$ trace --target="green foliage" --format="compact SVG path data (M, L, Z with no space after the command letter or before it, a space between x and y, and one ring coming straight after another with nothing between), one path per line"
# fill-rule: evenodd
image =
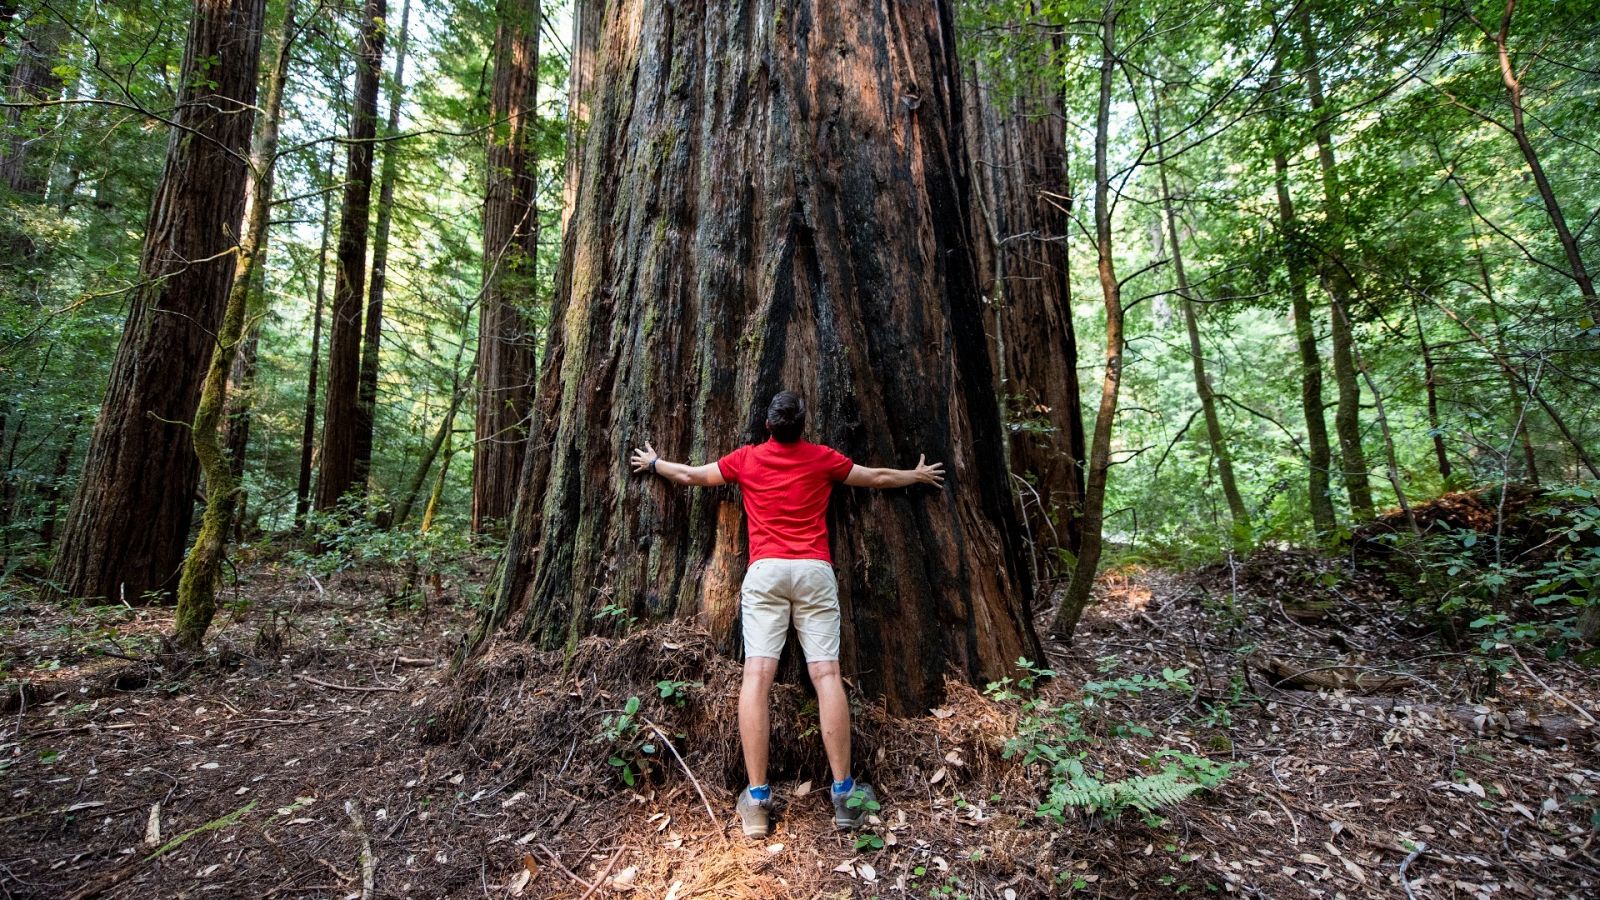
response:
M637 696L630 696L620 712L606 715L601 721L600 730L594 740L609 748L608 765L616 769L625 785L632 787L649 772L658 753L657 745L646 739L649 735L638 718L641 702Z
M1167 806L1176 805L1198 792L1214 787L1239 767L1237 763L1220 763L1164 748L1144 762L1153 767L1158 760L1166 760L1156 772L1112 780L1090 763L1090 750L1108 738L1152 737L1148 728L1110 715L1114 701L1151 691L1193 693L1187 669L1164 669L1159 678L1142 674L1085 683L1080 697L1054 705L1032 693L1039 679L1055 674L1020 658L1017 666L1026 673L1014 682L1009 677L990 684L985 691L994 700L1019 703L1018 730L1002 750L1005 759L1020 757L1024 766L1040 765L1048 775L1046 797L1036 810L1037 815L1062 822L1072 810L1113 820L1131 808L1147 815Z
M426 533L406 527L387 529L376 523L375 511L355 500L347 500L330 513L310 512L306 518L305 537L308 546L288 552L285 560L294 567L322 577L354 567L365 567L387 581L390 600L422 601L425 580L460 590L468 578L466 560L475 553L493 555L498 547L486 536L473 537L461 512L450 510L441 515Z

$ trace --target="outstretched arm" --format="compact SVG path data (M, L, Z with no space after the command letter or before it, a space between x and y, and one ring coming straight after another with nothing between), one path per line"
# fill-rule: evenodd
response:
M845 484L857 487L880 488L895 488L918 484L942 486L944 476L942 463L926 464L924 455L920 455L916 468L908 469L873 468L855 465L845 480Z
M694 466L662 460L647 441L643 449L635 449L632 454L631 461L635 474L649 471L677 484L699 486L720 486L726 482L716 462Z

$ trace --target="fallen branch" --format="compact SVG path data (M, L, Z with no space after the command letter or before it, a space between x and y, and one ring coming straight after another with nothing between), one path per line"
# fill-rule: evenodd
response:
M346 800L345 808L357 836L360 852L360 860L362 889L361 900L371 900L375 893L375 880L376 860L358 800Z
M622 853L627 848L623 847L619 847L608 862L605 868L601 872L597 879L578 900L586 900L603 884Z
M572 880L586 888L585 897L589 896L596 888L598 882L592 884L578 876L564 864L559 856L551 849L541 843L534 845L546 854L556 866Z
M1502 712L1481 706L1414 703L1397 698L1357 697L1348 699L1352 711L1360 715L1369 710L1392 714L1398 708L1410 714L1426 715L1441 720L1451 720L1472 733L1481 736L1504 735L1535 746L1553 746L1563 742L1570 743L1595 731L1575 717L1552 715L1543 716L1521 710ZM1291 691L1315 705L1327 706L1330 698L1308 692Z
M149 863L173 851L190 839L201 834L226 828L238 824L247 813L254 809L258 802L253 800L240 808L224 816L201 825L176 837L148 855L111 873L100 880L85 886L70 896L69 900L88 900L103 894L129 878Z
M401 692L401 686L369 686L347 685L324 681L301 674L294 676L300 680L318 686L330 689L353 692Z
M1553 689L1536 674L1532 670L1513 646L1510 651L1525 673L1551 697L1577 713L1593 727L1600 724L1590 713L1561 694Z
M1415 900L1415 896L1407 878L1407 870L1410 864L1429 848L1426 842L1420 842L1409 853L1400 864L1398 874L1403 888L1408 900Z
M726 831L722 827L713 810L697 778L660 726L648 720L642 720L646 726L652 729L667 747L688 776L703 804L713 827L721 837L726 847L729 843Z
M1406 674L1389 674L1366 667L1335 663L1307 668L1302 668L1271 656L1258 653L1249 658L1250 664L1273 678L1275 685L1286 684L1306 690L1349 690L1361 693L1375 693L1401 689L1411 680L1426 682Z

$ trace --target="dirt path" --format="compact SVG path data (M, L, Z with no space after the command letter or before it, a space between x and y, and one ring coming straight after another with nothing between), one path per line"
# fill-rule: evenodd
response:
M1056 649L1043 699L1070 703L1085 683L1186 668L1195 692L1151 691L1117 697L1095 714L1087 760L1111 776L1146 772L1157 749L1171 749L1241 766L1216 788L1147 819L1132 811L1114 823L1038 818L1042 772L1000 757L1021 708L956 689L948 705L914 721L862 710L857 751L884 798L877 850L831 831L818 736L807 731L804 694L786 690L776 715L780 819L770 840L751 844L726 827L738 773L728 691L737 668L711 655L688 628L665 628L587 644L567 673L551 658L506 647L463 682L445 682L442 668L469 614L446 603L424 612L384 608L385 578L345 574L321 584L268 565L255 570L219 634L214 664L180 675L137 664L165 623L159 611L65 612L16 600L0 614L8 678L35 684L0 724L0 896L485 897L664 897L974 897L1239 895L1273 897L1578 897L1600 894L1595 824L1598 771L1595 733L1542 747L1500 732L1500 714L1571 715L1520 670L1504 676L1481 733L1438 710L1459 708L1475 674L1461 658L1380 611L1379 599L1345 583L1336 613L1303 614L1321 582L1300 561L1263 562L1183 578L1151 572L1113 574L1078 646ZM1354 687L1317 693L1271 687L1263 658L1335 675ZM1599 691L1580 669L1530 659L1545 686L1593 711ZM603 735L632 695L685 760L677 764L654 731L612 740ZM623 744L643 771L628 788L613 761ZM719 820L713 824L684 766L696 773ZM664 699L658 681L681 684Z

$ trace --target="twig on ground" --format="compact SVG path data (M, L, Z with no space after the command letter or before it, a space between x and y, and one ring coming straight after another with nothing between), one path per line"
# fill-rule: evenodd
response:
M354 692L393 692L397 693L401 691L401 686L369 686L347 685L324 681L301 674L294 676L300 680L318 686L330 689Z
M622 854L626 847L618 847L618 848L599 875L596 880L578 900L587 900L605 881L618 859Z
M360 854L362 893L362 900L371 900L375 892L375 880L376 860L358 800L346 800L345 809L351 821L357 837Z
M1419 856L1428 850L1427 842L1419 842L1401 862L1398 873L1404 891L1409 900L1416 900L1406 875L1409 865Z
M1510 651L1525 673L1551 697L1576 712L1592 726L1600 725L1595 718L1586 710L1553 689L1536 674L1532 670L1514 647Z
M691 780L705 808L713 827L721 837L725 845L730 844L727 835L717 818L697 778L660 726L648 720L642 720L646 726L653 730L667 747Z
M544 852L556 866L572 880L587 889L584 895L586 897L593 893L598 883L592 884L580 877L565 865L557 853L541 843L534 845Z

